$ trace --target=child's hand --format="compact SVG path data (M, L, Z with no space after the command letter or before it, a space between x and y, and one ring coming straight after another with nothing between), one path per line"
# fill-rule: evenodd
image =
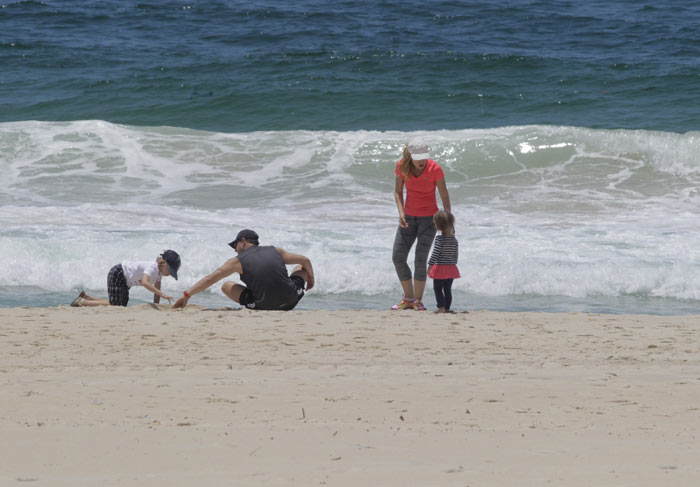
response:
M170 296L163 294L161 297L168 300L169 303L172 303L172 300L175 299L171 296Z

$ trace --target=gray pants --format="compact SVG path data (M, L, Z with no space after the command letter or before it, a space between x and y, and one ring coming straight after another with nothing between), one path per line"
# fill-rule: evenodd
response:
M405 228L399 227L396 233L393 249L392 258L399 280L404 281L410 280L412 276L411 270L407 263L408 254L415 241L417 240L415 255L415 272L414 279L420 281L425 281L427 278L427 263L428 257L436 232L432 216L421 217L407 216L406 221L409 227Z

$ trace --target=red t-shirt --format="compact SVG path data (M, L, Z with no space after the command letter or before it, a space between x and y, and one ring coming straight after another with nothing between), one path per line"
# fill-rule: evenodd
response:
M404 208L406 215L419 217L426 216L433 216L438 210L436 198L436 192L437 182L445 177L442 169L435 161L428 159L424 172L419 177L412 175L407 180L399 170L399 165L400 161L396 164L395 174L404 180L406 188L406 197Z

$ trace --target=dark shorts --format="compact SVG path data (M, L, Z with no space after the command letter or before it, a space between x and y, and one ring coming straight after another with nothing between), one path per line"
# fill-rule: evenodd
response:
M293 275L290 277L296 288L296 298L277 309L284 310L292 310L304 295L305 283L304 279L297 275ZM252 291L245 287L240 296L239 303L243 306L250 309L263 309L256 307L255 298Z
M110 269L107 279L107 286L110 305L121 306L127 306L129 299L129 288L126 281L121 264L117 264Z

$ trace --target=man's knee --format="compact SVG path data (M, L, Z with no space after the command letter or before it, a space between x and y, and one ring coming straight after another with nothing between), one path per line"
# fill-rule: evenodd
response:
M240 304L240 297L242 292L245 288L242 286L231 281L227 281L222 284L221 288L224 294L228 296L231 299Z
M303 278L305 282L308 280L308 273L303 268L301 265L297 265L292 271L290 275L290 277L295 275L299 276Z

